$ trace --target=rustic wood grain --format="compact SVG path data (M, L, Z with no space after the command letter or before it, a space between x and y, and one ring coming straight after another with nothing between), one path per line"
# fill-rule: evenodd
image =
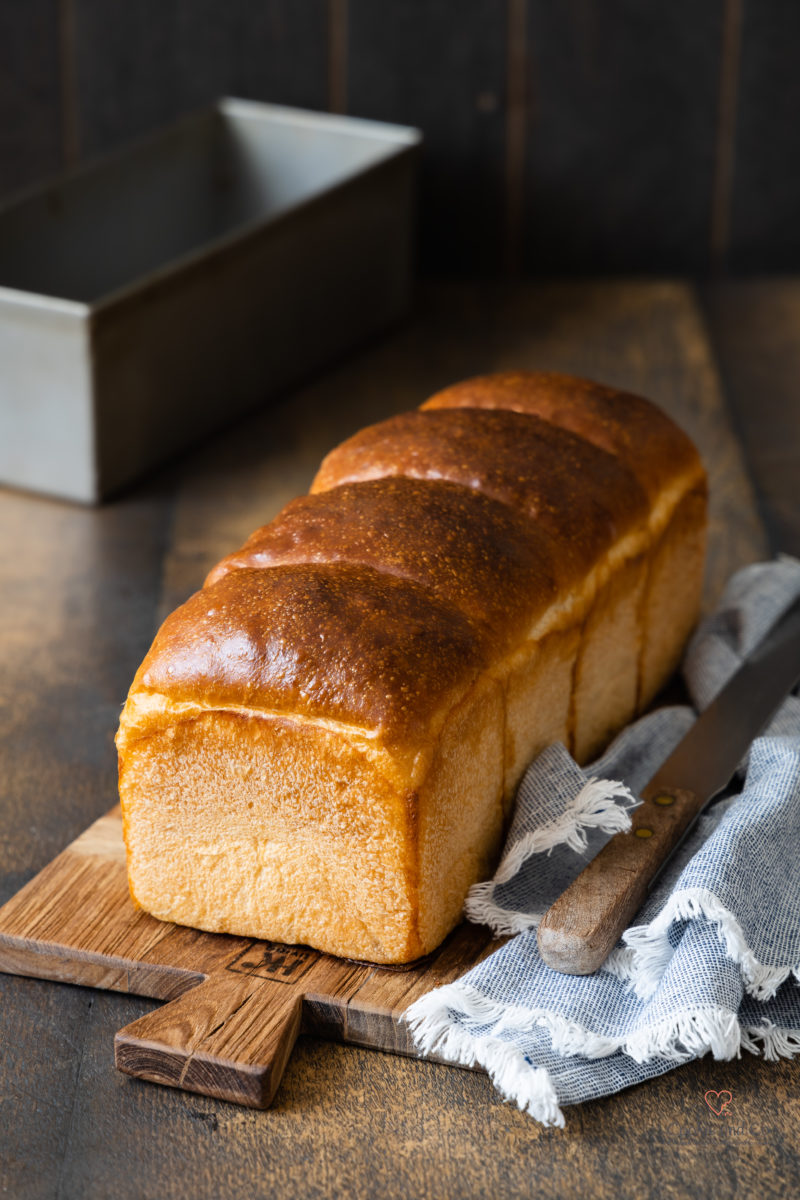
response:
M763 4L748 2L743 5L738 96L735 133L728 269L739 271L781 272L797 263L800 255L800 228L796 217L800 203L800 175L795 168L798 142L797 115L800 104L800 73L797 69L797 56L800 43L800 5L783 2Z
M775 549L800 557L800 486L798 482L798 449L800 441L800 282L794 278L731 281L705 287L702 295L717 356L723 364L723 376L730 412L752 476L757 482L761 513Z
M109 150L222 93L419 122L426 130L430 150L424 184L423 243L425 267L459 273L496 272L504 257L508 271L702 270L710 265L763 270L798 267L796 138L798 17L796 4L716 0L698 5L688 0L651 10L626 0L596 7L581 0L410 4L395 0L231 0L225 5L205 0L20 0L3 5L0 21L0 193L37 181L75 158Z
M220 1196L433 1198L540 1195L555 1197L783 1197L797 1191L800 1169L797 1063L756 1060L692 1062L649 1083L568 1111L565 1131L543 1129L502 1099L484 1075L301 1036L272 1107L263 1112L134 1080L113 1069L114 1033L153 1009L153 1000L0 974L0 1189L21 1200L57 1197L216 1200ZM166 579L176 581L177 600L201 581L205 564L270 516L288 490L305 490L320 452L367 421L411 405L453 379L510 362L580 369L650 392L663 404L679 393L686 420L702 431L717 411L724 422L722 448L743 487L723 509L744 523L729 562L763 548L758 521L744 517L750 486L725 413L718 373L691 290L672 284L578 285L503 295L468 286L437 289L424 295L414 323L285 401L279 418L264 414L224 440L186 460L181 469L102 510L90 512L27 496L0 493L2 663L3 737L0 741L0 894L5 900L113 801L113 734L118 706L155 625L155 588L167 540ZM766 411L758 464L782 455L785 467L775 478L774 503L796 504L800 440L784 438L792 420L789 372L771 379L772 346L783 344L786 363L793 330L787 308L780 338L770 343L766 319L747 333L761 382L753 423ZM726 1119L714 1116L702 1098L707 1089L733 1092ZM170 490L180 483L176 522L169 524ZM207 556L201 542L205 524L213 546ZM181 965L190 971L192 947L187 943Z
M309 1029L342 1041L417 1056L401 1014L417 997L463 974L496 946L484 930L463 926L432 957L405 968L380 968L333 958L308 949L278 946L249 939L208 934L157 921L132 905L128 892L120 810L117 806L83 833L0 910L0 971L167 999L171 1002L122 1029L116 1036L116 1063L127 1074L257 1108L267 1108L274 1096L305 1017L305 996L309 996Z
M505 205L505 110L507 54L505 5L492 0L475 0L454 10L451 0L428 0L425 4L393 0L349 0L347 108L354 115L419 126L424 134L420 213L420 254L426 270L460 276L477 273L498 274L503 262Z
M75 75L78 97L78 147L83 158L112 149L224 94L324 110L328 100L327 5L325 0L231 0L223 5L205 0L139 0L135 5L119 0L74 0Z
M248 976L208 980L185 996L129 1025L117 1034L115 1041L115 1064L127 1074L255 1108L267 1108L277 1089L300 1029L303 997L277 983L271 988Z
M734 155L739 89L743 0L724 0L719 92L719 107L715 153L714 176L711 216L711 265L716 270L724 268L729 247Z
M602 965L632 921L645 899L651 879L703 806L703 800L690 790L649 786L642 794L643 803L633 813L630 831L615 834L548 909L537 930L537 939L542 958L547 965L566 974L583 975L592 973Z
M0 197L8 195L57 173L62 166L61 77L58 0L28 0L23 4L0 4Z
M796 1186L800 1161L792 1132L800 1113L792 1064L702 1062L689 1065L648 1086L572 1110L567 1131L544 1130L522 1113L503 1104L486 1077L429 1063L300 1039L274 1106L262 1113L130 1080L108 1068L108 1042L117 1026L136 1015L138 1005L127 996L97 997L80 1070L70 1148L62 1179L64 1196L134 1195L149 1200L230 1196L335 1197L452 1200L457 1197L588 1196L616 1200L620 1197L786 1197ZM732 1111L727 1122L713 1116L702 1098L707 1089L733 1091Z
M0 489L0 542L3 548L0 593L0 903L12 895L97 816L107 810L117 782L113 734L125 688L152 635L169 493L162 485L150 484L105 510L94 511ZM97 992L0 975L0 1188L13 1197L55 1197L70 1142L83 1046L94 1019Z
M120 705L136 667L151 640L168 501L160 487L152 485L100 512L1 490L0 537L3 547L0 623L2 627L2 668L0 672L0 743L5 749L0 784L3 825L0 837L0 903L6 899L108 807L116 792L116 758L113 737Z
M580 0L531 0L528 6L529 114L527 126L525 269L530 272L703 271L709 263L714 162L717 137L723 0L678 0L654 8L626 0L595 6Z
M527 108L528 92L526 30L527 0L508 0L507 17L507 49L505 117L506 121L505 152L506 165L505 260L505 274L508 279L518 278L522 274L523 256L522 251L525 220L525 173Z

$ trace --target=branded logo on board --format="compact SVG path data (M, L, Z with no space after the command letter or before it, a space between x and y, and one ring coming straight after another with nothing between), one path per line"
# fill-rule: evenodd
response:
M285 983L293 983L307 971L318 956L312 951L279 944L255 942L237 956L226 968L230 971Z

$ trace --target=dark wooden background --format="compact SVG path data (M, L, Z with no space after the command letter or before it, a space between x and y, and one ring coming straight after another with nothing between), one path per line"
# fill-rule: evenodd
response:
M0 196L92 158L224 93L418 125L427 137L422 186L421 265L429 274L488 275L623 272L785 271L800 267L800 4L794 0L439 0L0 0Z

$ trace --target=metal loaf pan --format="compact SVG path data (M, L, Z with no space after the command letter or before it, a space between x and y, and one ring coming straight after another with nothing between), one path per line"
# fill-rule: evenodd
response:
M410 128L227 99L118 155L26 195L0 209L0 481L81 501L98 501L160 461L277 392L398 318L409 303L412 269L414 177L421 134Z

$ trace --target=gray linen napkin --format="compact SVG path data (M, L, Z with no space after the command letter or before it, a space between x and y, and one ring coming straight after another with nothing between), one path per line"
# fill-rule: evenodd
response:
M548 968L539 957L535 929L544 912L615 830L629 827L634 797L695 719L691 707L660 709L626 729L598 761L581 771L561 745L552 745L534 761L521 783L512 825L495 879L473 887L465 907L468 918L515 937L456 982L423 996L406 1013L417 1047L466 1065L482 1064L502 1094L546 1124L564 1125L562 1107L616 1092L709 1052L720 1060L739 1056L742 1049L773 1059L800 1051L800 699L790 696L740 766L731 795L710 808L664 873L607 963L590 977L565 976ZM717 612L700 626L687 651L683 671L693 702L701 711L776 620L800 594L800 561L783 558L743 569L731 579Z

